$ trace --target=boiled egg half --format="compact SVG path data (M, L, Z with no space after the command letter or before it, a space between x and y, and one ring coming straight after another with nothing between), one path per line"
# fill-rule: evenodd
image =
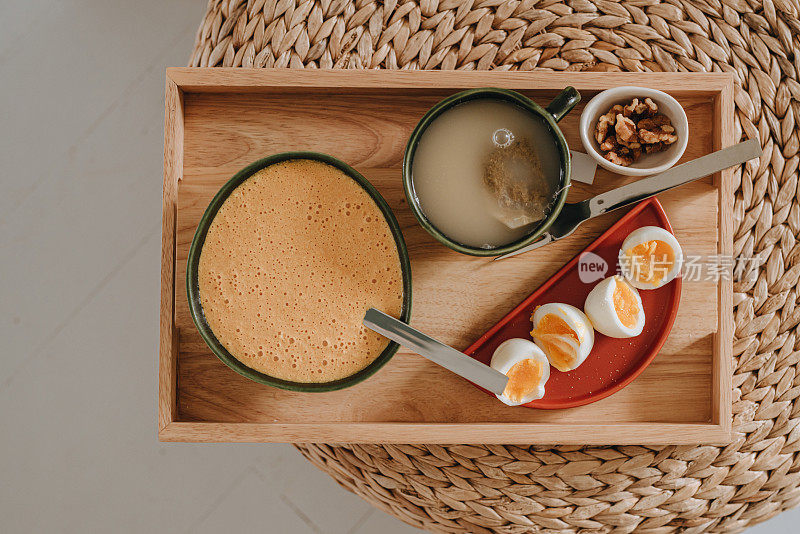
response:
M603 280L594 287L585 300L584 310L596 331L613 338L628 338L638 336L643 330L645 322L645 316L640 296L637 290L633 287L622 276L613 276Z
M619 255L619 262L622 273L631 283L635 287L639 289L657 289L672 281L680 272L683 259L682 250L677 240L672 233L662 228L653 226L646 226L631 232L623 242Z
M590 321L583 312L571 305L560 303L549 303L537 307L532 316L533 329L531 333L533 340L543 351L552 366L563 372L574 370L584 361L591 351L594 341L594 331Z
M543 397L545 392L545 385L550 375L549 363L545 355L539 347L528 339L514 338L505 341L496 348L489 365L496 370L508 376L509 380L502 395L497 395L498 399L510 406L521 405Z

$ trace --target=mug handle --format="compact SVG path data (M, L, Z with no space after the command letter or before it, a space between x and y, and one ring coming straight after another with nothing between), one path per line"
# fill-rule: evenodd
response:
M556 96L546 108L546 111L552 115L556 122L558 122L581 101L581 95L573 86L567 86Z

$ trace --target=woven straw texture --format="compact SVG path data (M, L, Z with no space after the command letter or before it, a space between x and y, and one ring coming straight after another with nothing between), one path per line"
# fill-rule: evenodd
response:
M190 66L427 69L527 69L626 71L723 71L735 74L736 126L744 137L761 139L764 155L736 172L734 253L746 257L760 256L761 266L749 261L737 268L735 288L734 438L726 447L563 447L298 444L301 453L345 487L407 523L436 532L460 533L585 532L736 532L800 503L800 393L797 284L800 273L800 211L798 189L800 98L800 2L793 0L636 1L620 3L604 0L443 1L399 2L315 0L211 0L198 32Z

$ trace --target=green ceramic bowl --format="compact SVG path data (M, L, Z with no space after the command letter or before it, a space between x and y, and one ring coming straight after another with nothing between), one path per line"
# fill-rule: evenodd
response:
M569 188L571 171L571 159L568 145L564 136L557 123L580 101L580 94L572 87L565 87L545 109L520 93L506 89L492 88L483 88L467 90L453 95L438 103L425 114L411 134L405 152L403 162L403 184L408 204L421 226L440 242L455 251L474 256L495 256L515 251L537 240L550 226L556 218L564 205ZM445 112L457 105L477 99L498 100L508 102L543 119L548 127L555 141L561 157L561 185L551 205L551 210L548 216L528 234L520 239L508 244L489 249L484 249L463 244L450 238L435 227L424 214L414 190L412 169L414 156L420 139L429 125Z
M305 383L283 380L260 372L248 367L234 357L215 336L204 315L199 295L198 270L200 255L210 225L218 211L232 191L256 172L276 163L294 159L307 159L316 160L338 168L358 183L370 196L380 209L392 232L400 259L403 283L403 301L400 319L407 323L410 319L412 299L411 270L407 249L398 223L387 203L381 195L367 179L351 167L332 156L313 152L287 152L270 156L256 161L235 174L218 192L208 206L199 223L189 250L186 281L189 306L195 324L207 345L220 360L236 372L256 382L287 390L306 392L323 392L346 388L362 381L372 375L391 359L398 349L398 343L391 342L373 362L355 374L336 381L320 383Z

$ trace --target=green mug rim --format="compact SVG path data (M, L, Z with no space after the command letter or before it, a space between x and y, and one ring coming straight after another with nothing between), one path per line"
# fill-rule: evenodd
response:
M440 243L458 252L469 255L487 257L500 255L512 252L531 244L544 234L556 219L565 203L571 181L571 155L564 135L552 114L529 98L516 91L492 87L470 89L459 92L443 99L427 111L410 135L403 158L402 175L405 195L412 212L421 226ZM553 132L561 157L562 185L550 214L530 233L517 240L502 246L486 249L466 245L452 239L438 229L426 216L421 208L413 187L412 166L413 158L421 137L430 124L444 112L461 103L484 98L504 100L521 107L545 120Z
M352 386L372 376L392 358L399 348L397 342L391 341L378 357L365 367L352 375L334 381L315 383L298 382L280 379L250 368L233 356L216 337L205 318L199 296L198 270L200 254L210 225L223 203L236 188L258 171L277 163L297 159L310 159L328 164L342 171L362 187L377 205L389 226L396 245L400 261L403 284L403 299L400 320L406 323L410 321L412 302L411 268L409 254L399 224L385 199L367 179L353 168L335 157L322 153L306 151L294 151L275 154L258 160L240 170L221 187L209 204L199 222L190 247L187 262L186 279L187 295L192 318L201 336L212 352L227 366L239 374L256 382L281 389L300 392L329 392Z

